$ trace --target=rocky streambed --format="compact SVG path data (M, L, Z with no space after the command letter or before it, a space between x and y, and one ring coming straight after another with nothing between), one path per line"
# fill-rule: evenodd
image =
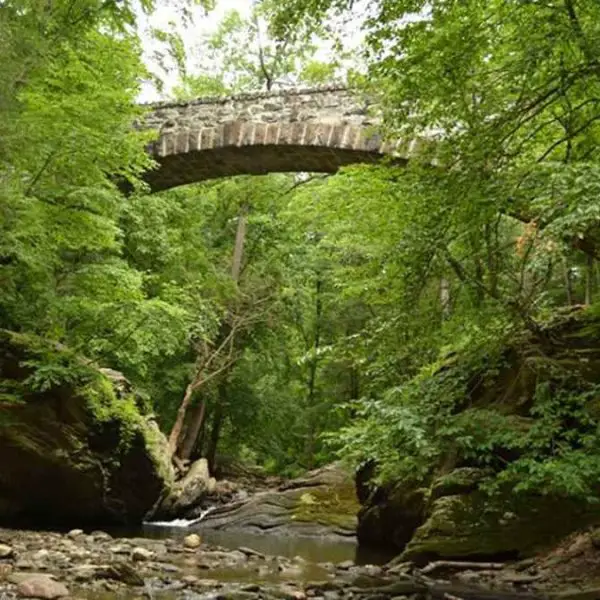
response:
M600 589L586 588L583 579L556 581L557 566L561 562L556 556L510 564L434 562L419 570L411 563L390 562L384 565L356 565L353 561L313 563L300 557L290 558L268 555L246 547L228 549L203 543L198 534L160 540L144 538L116 538L103 531L85 532L77 529L65 534L0 529L0 594L2 598L30 597L50 600L69 597L94 600L112 598L166 598L231 600L305 600L380 600L410 598L414 600L429 598L463 599L554 598L566 600L590 600L600 597ZM581 557L593 540L577 539L570 542L579 548L576 555ZM563 558L570 556L568 549L564 549Z

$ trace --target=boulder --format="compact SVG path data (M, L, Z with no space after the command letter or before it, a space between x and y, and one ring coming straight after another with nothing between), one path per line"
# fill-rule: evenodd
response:
M384 545L402 551L399 560L423 564L435 560L497 560L526 558L556 542L578 528L600 522L600 507L569 498L537 495L497 495L490 498L477 484L486 476L486 471L467 467L457 469L435 479L429 488L424 489L407 482L374 489L359 512L358 538L360 543L366 546Z
M600 509L593 509L573 500L548 496L511 497L490 499L481 491L473 490L467 493L441 496L434 500L429 508L426 520L416 531L402 554L401 559L421 564L438 559L484 559L488 560L526 558L556 542L578 528L597 521L600 517Z
M288 482L277 489L258 493L247 499L216 508L206 515L198 526L203 529L213 529L225 531L240 531L281 535L295 535L309 537L321 537L325 536L343 541L353 541L356 533L357 513L360 506L356 497L355 487L352 475L339 465L335 464L310 472L304 477Z
M409 541L418 527L423 523L426 504L426 490L416 489L401 484L397 484L385 489L377 489L371 498L365 500L365 504L358 513L357 535L359 543L368 546L381 546L399 548L403 548Z
M161 496L167 493L173 483L173 473L166 441L152 417L141 413L134 394L119 392L123 387L122 379L118 378L118 386L113 385L112 372L108 375L60 345L31 336L0 330L0 454L3 460L0 475L0 521L11 522L22 521L37 525L89 525L138 523Z

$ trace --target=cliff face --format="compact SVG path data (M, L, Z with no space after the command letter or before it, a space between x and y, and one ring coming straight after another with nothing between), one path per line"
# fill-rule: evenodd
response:
M123 524L140 522L157 501L172 485L173 473L164 439L152 417L141 413L126 381L118 373L93 368L67 350L47 341L6 331L0 331L0 520L6 523L24 521L39 525Z
M365 545L381 544L394 547L408 560L527 557L580 527L600 523L600 507L594 500L599 492L595 457L600 451L600 317L585 310L574 310L558 317L535 333L526 332L507 343L494 361L480 360L467 365L460 354L455 354L430 377L447 380L461 377L466 383L463 394L429 434L435 436L452 421L454 437L445 433L437 452L433 452L427 477L419 481L399 477L378 486L370 486L378 465L368 464L358 475L358 491L362 506L359 516L358 538Z

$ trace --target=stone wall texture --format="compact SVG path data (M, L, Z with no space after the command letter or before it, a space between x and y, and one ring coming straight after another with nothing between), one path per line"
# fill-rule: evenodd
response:
M156 130L159 136L149 150L158 162L158 168L145 174L153 192L203 180L240 174L265 174L271 172L336 172L341 166L354 163L379 161L386 154L395 154L398 161L408 157L411 148L385 141L379 131L381 123L377 107L355 91L331 87L327 88L270 92L215 99L207 98L187 102L154 104L141 127Z

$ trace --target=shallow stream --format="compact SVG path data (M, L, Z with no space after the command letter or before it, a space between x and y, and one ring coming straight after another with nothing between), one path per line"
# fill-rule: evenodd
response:
M344 541L335 539L284 535L260 534L241 531L221 531L203 527L199 524L188 527L180 525L157 525L148 523L143 526L141 531L132 532L132 535L158 539L183 537L192 533L198 533L204 542L212 546L218 546L233 550L246 547L266 555L294 558L299 557L311 563L338 563L352 561L356 564L383 564L393 558L395 553L379 549L359 547L355 540Z

